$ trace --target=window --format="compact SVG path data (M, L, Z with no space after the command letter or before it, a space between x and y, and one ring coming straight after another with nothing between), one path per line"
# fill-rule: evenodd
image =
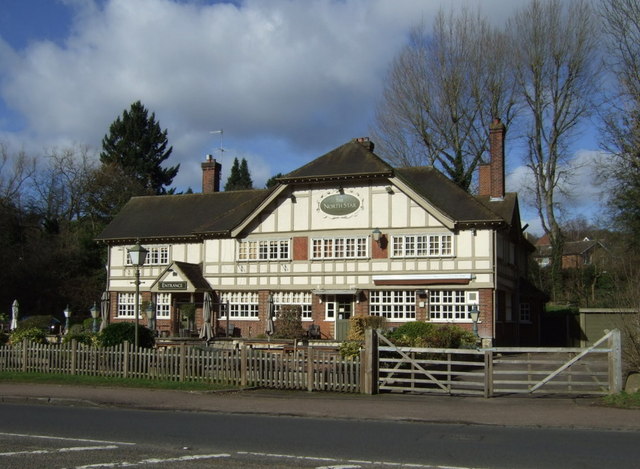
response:
M312 258L317 259L330 259L353 258L364 258L368 257L367 236L361 237L324 238L317 238L312 240Z
M258 319L259 304L257 292L223 292L220 296L221 303L228 303L229 307L229 317L235 319Z
M416 316L416 295L414 290L408 291L371 291L370 298L370 314L376 316L381 316L391 320L415 320Z
M531 308L530 303L520 303L520 321L523 322L531 322Z
M148 251L145 261L144 265L164 265L169 264L169 246L152 246L146 248ZM127 249L126 260L126 264L131 266L131 261L130 259L128 250Z
M117 313L119 318L135 318L135 293L118 293L118 308ZM139 296L139 304L140 302L141 295Z
M436 235L401 235L392 237L392 257L440 257L453 255L453 237L449 234L438 234Z
M171 299L171 293L158 293L156 296L156 319L170 319Z
M309 292L298 292L292 291L290 292L276 292L273 294L274 308L276 314L278 313L281 306L290 305L302 306L302 320L311 320L312 316L312 294Z
M285 240L247 240L239 241L238 256L238 260L246 260L250 261L265 260L290 260L290 239Z
M435 321L470 321L469 309L472 304L474 304L471 300L472 297L477 298L477 292L467 292L460 290L431 290L429 293L429 304L430 320Z

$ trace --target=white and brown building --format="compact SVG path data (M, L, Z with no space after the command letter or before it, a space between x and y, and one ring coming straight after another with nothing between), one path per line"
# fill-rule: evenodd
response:
M128 249L138 240L150 252L141 271L141 297L154 304L158 329L175 335L181 327L179 310L183 304L196 303L196 328L202 327L201 307L205 291L213 295L214 307L213 329L222 334L230 322L236 335L252 338L265 333L271 304L275 310L284 305L301 305L304 327L319 326L323 338L344 339L344 325L351 315L383 315L391 327L410 321L427 321L440 324L453 323L471 330L470 308L480 309L479 334L486 344L538 344L540 314L543 298L526 280L528 260L534 249L522 234L517 196L504 190L504 127L497 119L491 126L491 163L480 168L478 197L465 192L432 167L393 168L374 153L374 145L366 138L354 139L286 175L272 189L219 192L220 165L210 158L203 163L203 194L133 197L98 238L108 246L108 286L111 302L110 321L134 320L134 269L128 261Z

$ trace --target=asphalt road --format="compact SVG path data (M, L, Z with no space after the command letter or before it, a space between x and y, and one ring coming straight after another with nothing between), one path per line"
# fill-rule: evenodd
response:
M193 412L158 411L70 406L3 404L0 408L0 468L40 468L173 467L198 468L202 467L257 468L272 467L357 468L400 467L431 468L443 466L461 468L637 468L640 457L638 433L590 429L561 429L360 420L352 419L320 419L296 417Z

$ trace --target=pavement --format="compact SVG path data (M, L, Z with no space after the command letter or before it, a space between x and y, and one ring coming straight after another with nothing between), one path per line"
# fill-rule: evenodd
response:
M209 392L66 385L0 382L0 403L35 403L49 405L94 406L189 412L207 412L231 414L254 414L319 418L400 421L528 427L598 429L617 431L640 431L640 409L620 409L603 406L599 398L582 397L512 396L490 398L472 397L396 394L365 395L299 391L289 391L257 389Z

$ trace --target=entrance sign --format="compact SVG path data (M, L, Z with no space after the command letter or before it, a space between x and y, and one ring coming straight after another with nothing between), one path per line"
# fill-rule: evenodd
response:
M325 214L336 216L343 216L348 215L356 211L360 206L360 200L355 196L348 194L333 194L321 200L320 204L320 208Z
M167 281L163 282L160 282L159 286L159 290L186 290L187 288L187 282L185 281Z

